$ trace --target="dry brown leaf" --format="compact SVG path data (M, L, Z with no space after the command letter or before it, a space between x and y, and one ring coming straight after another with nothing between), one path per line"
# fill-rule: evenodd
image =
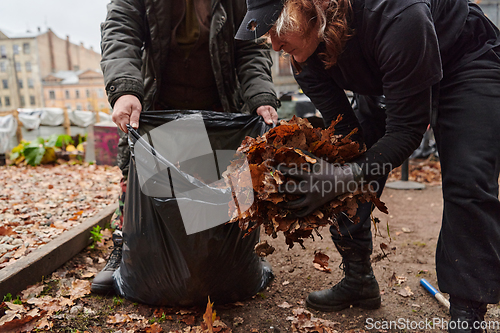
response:
M255 245L254 249L256 254L260 257L266 257L266 256L271 254L274 253L275 249L275 248L268 243L267 240L264 240Z
M409 286L405 286L405 287L399 290L398 294L404 297L409 297L414 295L414 294L411 290Z
M213 333L213 323L215 319L215 313L212 308L213 304L213 303L210 302L210 298L208 298L208 302L206 308L206 310L203 316L203 322L206 326L209 333Z
M312 333L316 332L327 333L337 333L334 327L340 324L339 323L314 317L311 312L302 308L297 308L292 311L294 316L287 317L287 321L288 320L292 322L292 331L299 333Z
M278 232L283 232L286 244L291 248L296 243L302 244L304 238L312 237L312 231L318 232L319 228L332 224L338 228L337 219L343 212L357 224L359 217L355 216L358 206L358 202L365 202L372 201L382 212L387 212L385 205L377 199L374 191L367 185L353 193L347 193L324 205L308 216L301 218L297 218L292 211L282 208L279 203L297 199L298 196L283 194L278 188L285 183L292 183L293 179L285 177L280 170L279 166L298 167L306 171L310 171L319 158L324 159L331 163L338 163L343 164L357 156L365 150L356 142L352 141L351 137L357 130L344 137L335 135L334 125L341 120L340 116L328 129L313 128L311 124L305 119L295 117L288 121L280 121L280 125L273 128L263 135L254 139L246 138L237 150L245 155L234 161L223 175L228 187L231 186L235 198L248 198L252 193L248 193L248 188L253 188L253 194L254 201L249 209L242 211L234 204L229 207L230 222L236 223L248 234L262 225L266 233L275 237ZM245 172L242 166L248 163L251 175L252 187L244 176ZM243 186L238 183L240 179L248 186ZM317 157L310 157L307 151L311 153Z
M130 322L133 320L128 314L122 313L116 313L116 314L108 316L106 323L111 324L119 324L123 323Z
M159 323L154 322L151 326L146 328L144 331L146 333L159 333L163 332L163 330Z
M278 307L286 309L291 307L293 306L288 303L289 302L284 301L284 302L276 306L278 306Z
M331 272L331 270L332 269L328 268L328 264L329 256L328 256L320 251L315 251L315 256L313 261L314 265L315 268L321 271L327 272Z
M22 297L21 298L22 300L26 300L29 298L33 297L37 297L43 290L45 286L41 283L37 283L37 284L31 286L27 288L23 291L21 293Z
M83 297L91 293L90 286L91 288L91 281L85 280L81 280L77 279L72 282L72 288L70 292L70 299L73 300Z

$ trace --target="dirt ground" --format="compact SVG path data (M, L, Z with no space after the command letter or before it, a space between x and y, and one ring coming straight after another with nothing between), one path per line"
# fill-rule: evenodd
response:
M374 241L374 253L372 257L375 274L380 285L382 297L382 308L370 311L352 308L335 313L321 313L311 309L312 316L336 323L333 328L339 332L444 332L440 325L449 318L448 311L418 284L423 277L437 287L434 256L440 225L442 203L441 186L428 186L423 190L400 190L386 189L382 197L389 210L389 215L378 212L374 213L380 220ZM309 292L330 287L342 278L342 272L338 267L341 260L330 239L328 229L323 229L323 239L305 240L305 251L298 246L288 250L283 238L273 239L263 233L262 239L267 239L277 250L267 258L273 267L276 277L268 288L251 299L236 304L223 306L214 304L217 315L233 332L250 333L292 332L293 309L305 307L304 300ZM75 305L59 311L51 319L53 332L132 332L141 331L132 318L141 318L150 325L154 323L155 330L142 329L143 332L158 332L160 327L165 332L190 332L190 326L200 325L205 309L163 309L135 303L113 296L90 295L75 300ZM84 251L58 270L62 274L77 275L93 266L99 271L104 265L104 260L109 250L94 250ZM319 250L328 255L331 273L322 272L313 267L314 252ZM487 319L500 321L500 305L490 305ZM54 277L46 280L46 286L52 282L52 290L45 288L45 294L56 294L56 285ZM388 245L387 256L379 261L383 253L380 247L382 243ZM116 320L119 314L128 315L130 320ZM424 327L430 321L436 325L431 329ZM303 327L299 332L317 332Z

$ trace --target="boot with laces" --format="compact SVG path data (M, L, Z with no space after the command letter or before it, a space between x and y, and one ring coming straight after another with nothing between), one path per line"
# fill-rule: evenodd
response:
M482 327L484 327L484 318L487 311L487 303L483 303L461 299L461 298L450 296L450 312L451 318L448 324L448 332L453 333L481 333L486 332Z
M378 309L381 305L381 297L378 283L373 273L370 258L371 250L365 249L350 245L343 246L342 242L336 243L335 244L341 255L343 260L340 268L344 270L345 276L341 281L331 288L326 290L316 291L309 294L306 300L306 305L313 309L326 312L337 311L353 306L358 306L365 309Z
M122 231L118 230L115 230L112 237L113 243L112 251L109 257L106 265L96 276L93 281L91 285L91 292L101 294L106 294L115 293L114 286L113 274L118 268L121 262L122 256L122 246L123 244Z

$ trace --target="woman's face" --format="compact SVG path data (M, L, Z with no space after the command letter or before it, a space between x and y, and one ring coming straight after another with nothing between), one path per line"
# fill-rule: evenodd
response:
M317 31L319 27L315 26L312 30L311 28L308 33L304 34L298 31L282 33L279 37L273 28L268 32L271 39L273 49L276 51L283 51L291 55L297 62L302 63L306 61L316 50L320 42Z

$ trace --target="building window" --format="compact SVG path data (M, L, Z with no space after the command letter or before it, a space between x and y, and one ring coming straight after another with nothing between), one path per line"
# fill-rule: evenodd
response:
M20 106L23 107L25 106L25 100L24 96L20 96Z
M5 99L5 106L10 106L10 97L6 96Z
M2 99L0 97L0 107L2 107Z
M67 111L71 111L72 107L70 104L67 104L66 107Z
M76 106L76 110L82 110L82 105L79 103L77 103Z
M3 89L7 89L9 88L8 84L8 80L7 79L3 79L5 80L2 80L2 83Z
M75 93L76 98L80 98L80 91L78 90L76 90Z
M26 54L30 54L30 44L28 43L24 43L23 46L23 53Z
M18 80L18 85L21 90L23 87L23 80L21 79Z
M32 106L36 104L35 96L31 95L30 98L30 105L32 105Z
M2 72L6 72L6 63L7 62L3 61L1 62L0 63L0 71Z
M7 47L3 45L1 46L0 47L0 54L1 58L7 58L6 48Z
M93 111L92 105L89 103L87 105L87 110L92 111Z
M101 88L97 90L98 94L99 99L100 98L103 98L104 96L104 90Z
M34 82L32 78L28 78L28 87L30 88L34 88Z
M66 99L70 99L70 94L69 90L65 90L65 97Z
M74 71L79 71L80 70L80 66L78 65L74 65L73 68Z
M55 98L55 92L54 90L50 90L49 93L49 99L54 100Z
M16 62L15 64L15 68L17 72L20 72L21 70L21 64L20 62Z
M89 98L90 98L90 91L88 88L86 91L86 97Z
M13 47L13 54L15 55L19 54L19 45L14 44Z
M26 62L25 64L26 70L27 72L31 72L32 70L31 66L31 62Z

